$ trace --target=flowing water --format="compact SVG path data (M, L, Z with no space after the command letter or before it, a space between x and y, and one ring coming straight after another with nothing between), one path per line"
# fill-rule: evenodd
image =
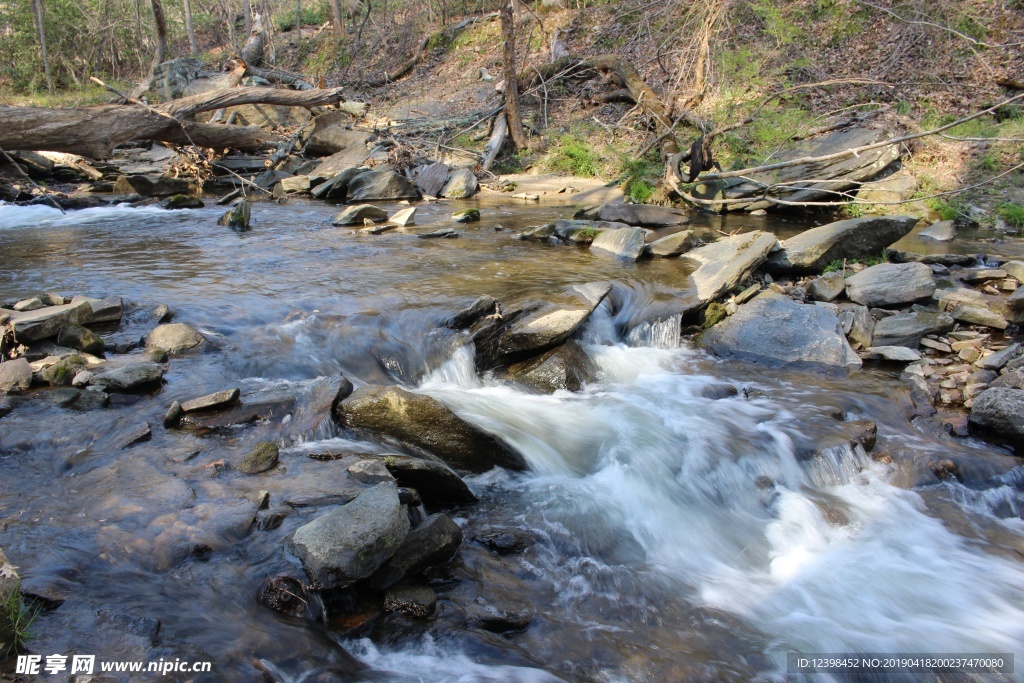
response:
M136 340L154 326L149 311L162 302L213 340L217 350L171 360L166 386L154 396L123 397L103 410L80 412L56 406L38 389L0 421L0 546L21 570L27 592L47 599L29 645L36 653L95 654L102 660L210 660L214 670L196 681L498 681L699 681L798 680L786 670L786 652L1024 653L1024 470L1006 450L971 439L953 439L929 421L910 421L909 400L891 369L870 367L845 379L766 370L715 360L680 339L676 301L687 294L687 269L674 259L624 264L572 247L520 242L516 230L572 213L570 206L528 206L483 201L483 222L461 227L458 240L424 240L396 232L371 237L328 225L332 207L302 202L254 206L254 230L240 235L214 225L218 210L93 209L61 215L53 209L0 206L0 301L41 290L123 297L130 305L122 328L107 333L109 343ZM455 512L468 537L456 562L427 576L440 597L437 615L428 622L386 615L351 597L309 607L315 618L289 618L261 606L255 597L268 576L303 574L283 545L289 533L346 497L345 463L307 458L314 452L387 453L396 449L296 416L285 425L261 424L200 435L154 427L152 440L123 450L116 444L144 420L158 426L168 403L236 385L250 399L309 401L326 377L340 372L360 383L400 383L438 398L465 418L503 437L527 457L529 473L492 472L467 479L482 503ZM466 340L437 331L441 321L482 293L507 301L597 280L614 281L613 292L588 321L581 340L601 374L580 393L537 394L476 372ZM222 469L267 437L283 444L281 467L257 478ZM838 444L839 419L875 419L880 439L872 455ZM697 230L772 229L783 236L808 226L774 219L698 218ZM522 541L523 552L497 555L473 538L498 529ZM965 481L938 482L927 463L940 458L956 460ZM417 216L421 226L443 225L453 206L424 205ZM496 615L519 626L500 634L479 625ZM983 680L919 673L879 680ZM252 499L260 488L271 492L271 510L257 513ZM1024 680L1019 674L985 674L984 680ZM715 400L725 382L740 392Z

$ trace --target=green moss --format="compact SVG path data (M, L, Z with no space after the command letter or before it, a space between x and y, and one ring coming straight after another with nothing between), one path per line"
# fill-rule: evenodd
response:
M728 315L726 308L721 304L713 301L704 311L703 316L702 329L708 329L725 319Z

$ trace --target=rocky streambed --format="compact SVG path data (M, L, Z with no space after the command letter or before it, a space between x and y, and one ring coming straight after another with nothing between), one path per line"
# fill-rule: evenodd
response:
M180 680L773 680L785 673L787 652L1023 652L1024 594L1020 396L1024 354L1017 343L1022 271L1012 242L978 253L979 236L961 235L959 252L925 240L915 220L891 216L816 226L757 217L691 217L646 207L596 207L481 200L416 206L415 221L383 223L410 209L390 202L339 220L337 208L315 203L253 204L251 230L238 233L216 224L223 209L96 208L62 214L45 207L0 207L0 295L7 361L0 365L0 547L21 578L20 594L39 614L24 646L36 654L95 654L102 661L210 660L213 672ZM468 208L480 217L462 224L452 216Z

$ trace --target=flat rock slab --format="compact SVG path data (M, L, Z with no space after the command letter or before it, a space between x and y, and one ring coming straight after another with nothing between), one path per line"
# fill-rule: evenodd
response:
M181 405L182 413L189 413L207 410L215 410L228 407L238 401L240 394L240 389L235 388L217 392L184 402Z
M920 263L897 264L893 263L885 263L870 267L846 279L846 289L847 297L857 303L871 307L877 307L914 302L921 299L931 297L937 287L933 272L927 265Z
M92 324L116 322L120 322L123 314L123 297L116 296L99 299L82 296L74 296L71 301L72 305L88 302L91 308L91 313L82 317L78 324Z
M56 306L49 306L30 311L21 312L4 309L0 309L0 316L8 316L8 325L13 325L16 338L21 342L36 341L56 336L64 326L71 324L81 324L86 321L92 312L91 305L87 300Z
M766 269L770 272L803 272L820 271L833 261L845 259L855 259L875 255L908 234L920 220L914 216L876 216L850 219L836 222L808 230L781 243L782 249L771 254L767 260Z
M937 222L926 228L918 233L918 237L925 238L937 241L951 241L956 237L957 233L953 219Z
M954 308L951 314L954 319L960 322L975 325L988 326L996 329L1003 330L1008 327L1008 322L1004 317L992 311L987 307L974 305L966 303L961 303Z
M254 402L247 402L241 405L235 404L226 409L211 413L192 413L181 416L181 423L195 427L213 429L242 425L257 421L280 420L294 411L295 407L295 399L287 398L283 399Z
M902 313L884 318L876 323L871 341L872 345L887 347L898 346L917 349L923 337L934 334L943 334L953 329L954 320L950 315L937 311L913 311L915 312Z
M644 250L644 254L652 256L665 258L678 256L694 248L698 247L701 243L700 239L696 237L694 231L690 230L684 230L656 240L645 246Z
M688 223L690 219L685 211L650 205L615 203L606 203L590 209L585 209L577 213L574 218L599 221L620 222L628 225L654 228L675 226Z
M365 218L375 222L387 220L388 216L387 211L378 207L368 204L360 204L347 207L340 212L330 221L333 226L364 225Z
M295 530L291 544L292 550L302 563L311 580L317 588L326 589L345 587L372 574L398 550L410 530L409 518L400 502L396 485L387 481L364 491L349 503Z
M646 233L638 228L624 228L615 230L603 230L597 234L590 246L590 250L627 260L634 261L640 256L644 249Z
M104 387L107 391L124 392L130 392L143 390L157 385L161 382L166 369L163 365L149 362L130 363L122 367L95 375L89 380L89 385Z
M756 269L763 264L768 254L779 245L774 235L759 231L746 233L723 238L713 243L701 246L686 253L680 258L695 262L700 265L690 276L697 296L701 304L709 303L736 287Z
M359 388L346 400L337 405L335 415L339 424L351 428L368 430L395 439L432 454L451 466L473 472L484 472L496 466L519 470L527 469L522 456L502 440L465 421L441 402L429 396L411 393L400 388L369 385Z
M701 345L722 358L744 360L771 366L843 372L859 368L863 363L847 342L837 315L824 307L799 303L784 295L768 290L742 306L734 315L706 331L701 338Z
M903 346L877 346L866 349L864 358L870 360L882 360L898 362L913 362L921 359L921 355L919 351Z

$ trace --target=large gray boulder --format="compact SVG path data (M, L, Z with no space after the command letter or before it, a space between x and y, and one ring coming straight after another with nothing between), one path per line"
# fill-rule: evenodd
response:
M636 204L607 203L596 207L581 210L575 214L573 218L597 221L620 222L632 226L655 228L674 226L689 223L689 216L685 211L650 205Z
M749 201L729 204L709 204L706 208L716 211L749 211L772 208L773 204L761 198L767 186L775 187L771 196L791 201L806 201L836 198L835 192L857 188L861 183L877 176L888 166L900 157L899 145L891 145L836 159L800 164L791 167L756 173L749 176L705 183L698 182L693 188L693 194L699 198L714 201L724 199L749 199ZM796 143L771 159L774 164L809 157L823 157L857 147L873 144L892 137L884 128L851 127Z
M588 283L567 288L568 296L558 303L546 303L515 318L502 329L497 345L498 355L504 360L510 362L533 356L565 342L579 329L609 292L611 288L609 283Z
M497 466L518 470L527 469L526 463L522 456L502 440L465 421L441 402L429 396L409 392L401 388L370 385L359 388L346 400L338 404L335 410L336 420L344 427L371 431L420 449L435 456L452 467L473 472L483 472Z
M351 180L367 169L353 168L346 168L327 180L313 187L310 194L317 199L330 199L343 200L347 197L348 186Z
M30 388L33 376L32 367L26 358L19 358L18 359L8 360L0 363L0 392L14 392L26 390Z
M943 334L953 329L954 320L949 314L937 311L930 311L920 310L890 316L879 320L875 325L871 344L875 346L900 346L917 349L923 336L934 334Z
M394 171L389 169L365 171L352 178L347 189L347 201L356 202L406 200L416 200L421 198L419 190L405 178Z
M440 196L447 198L468 198L474 195L478 189L478 181L475 174L469 169L464 168L453 171L441 191Z
M765 268L771 272L818 272L833 261L845 259L857 259L877 254L909 233L920 219L914 216L877 216L850 219L836 222L808 230L782 242L782 249L769 255Z
M450 176L450 172L448 166L440 161L417 168L414 174L414 184L426 195L436 197L441 196L441 193Z
M743 360L775 367L787 367L831 371L847 371L859 368L862 362L846 340L839 317L826 307L799 303L786 296L767 289L742 307L732 316L706 331L701 337L701 345L722 358Z
M196 329L184 323L171 323L158 326L147 335L144 341L146 346L152 348L159 348L172 354L198 347L206 341L205 337Z
M946 220L937 222L918 233L918 237L931 239L937 241L951 241L956 237L957 233L954 220Z
M763 264L768 254L779 245L774 235L759 231L746 233L723 238L713 243L696 248L682 255L681 260L695 262L700 266L690 275L696 295L702 304L709 303L736 287L752 274L754 270Z
M982 431L992 433L1010 440L1024 452L1024 390L1002 387L987 389L974 399L969 420L972 426Z
M452 519L443 513L430 516L418 526L410 531L399 549L370 577L368 584L377 589L385 589L395 584L407 575L432 566L442 564L452 559L458 551L463 538L463 531Z
M307 154L315 156L337 155L333 161L342 163L348 166L357 166L365 162L370 153L366 145L371 133L345 127L352 121L351 116L343 112L333 112L318 116L305 148ZM327 175L318 170L311 175Z
M920 263L911 263L903 264L885 263L870 267L848 278L846 291L848 299L866 306L874 307L908 303L932 296L936 288L936 282L932 271L927 265Z
M136 362L95 375L89 380L89 385L102 387L108 391L119 392L131 392L144 390L160 384L166 370L165 366L150 362Z
M291 541L292 552L300 559L313 584L319 589L326 589L346 587L371 575L400 548L410 529L409 517L400 502L396 484L385 482L364 491L349 503L312 521L296 530Z
M604 230L598 233L590 245L590 250L596 252L605 254L631 261L635 261L643 252L646 235L645 230L630 227L616 230Z

